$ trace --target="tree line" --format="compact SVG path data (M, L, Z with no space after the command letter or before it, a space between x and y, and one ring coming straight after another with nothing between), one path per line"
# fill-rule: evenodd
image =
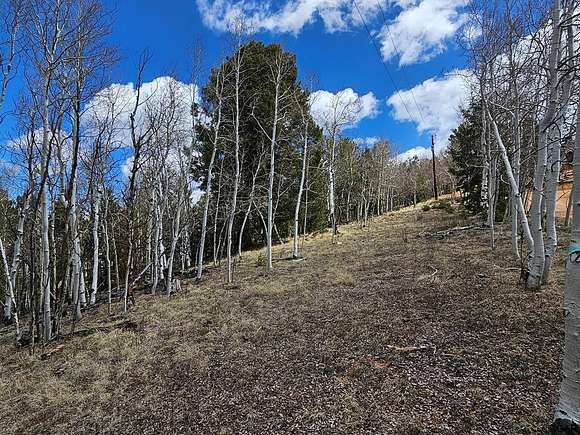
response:
M64 324L75 326L87 307L107 303L110 314L118 307L126 313L135 302L136 291L169 295L180 290L180 277L187 272L201 280L208 264L225 263L224 282L233 283L245 250L265 247L265 269L271 273L274 268L272 245L292 239L293 258L300 258L304 234L330 230L333 243L342 224L355 221L365 225L370 218L431 197L430 161L416 158L400 162L391 143L384 139L364 148L343 133L356 123L362 101L345 92L334 93L321 114L311 112L318 95L314 78L300 82L295 56L278 44L266 45L253 39L244 20L233 21L223 46L227 55L206 74L202 41L196 42L188 56L190 71L186 81L170 75L145 82L150 56L145 51L134 71L133 84L113 84L109 78L119 54L108 42L114 16L99 0L4 0L1 54L3 123L10 119L12 133L4 144L0 191L0 264L4 321L14 325L16 344L46 343L64 334ZM455 189L446 156L437 159L441 191ZM17 77L22 84L13 88L14 100L9 110L4 98Z

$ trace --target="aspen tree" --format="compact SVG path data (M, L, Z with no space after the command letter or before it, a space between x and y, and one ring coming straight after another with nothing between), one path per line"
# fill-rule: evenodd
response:
M556 434L572 434L580 432L580 343L578 339L580 332L580 201L580 110L576 110L576 132L574 144L574 183L572 192L573 214L571 229L571 237L566 266L566 285L564 299L565 336L564 343L564 355L562 364L562 380L560 386L559 400L555 410L554 421L552 425L552 432Z

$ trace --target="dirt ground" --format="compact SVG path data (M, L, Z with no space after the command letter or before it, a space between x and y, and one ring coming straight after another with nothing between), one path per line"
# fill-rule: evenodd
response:
M291 245L277 246L274 275L265 275L262 252L250 252L237 264L237 285L224 286L222 269L212 268L203 285L186 284L182 293L169 299L164 296L141 296L128 316L107 317L106 306L87 314L76 330L85 331L31 355L27 349L15 351L8 328L0 332L0 433L99 433L122 434L184 433L215 434L542 434L550 422L557 392L563 327L560 309L564 284L563 259L559 257L552 284L540 292L531 292L519 285L519 266L509 252L509 233L500 233L496 252L489 250L488 232L476 227L437 237L433 233L454 227L476 224L440 210L415 210L377 218L368 227L342 226L338 244L332 245L328 234L309 237L304 244L304 261L290 261ZM41 354L58 346L59 351L42 361Z

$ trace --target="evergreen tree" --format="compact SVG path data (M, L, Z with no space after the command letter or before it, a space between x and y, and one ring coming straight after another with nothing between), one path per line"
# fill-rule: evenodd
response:
M480 142L482 128L481 119L481 109L479 103L475 102L462 111L462 122L457 128L453 130L449 140L449 152L452 158L453 165L451 169L452 174L456 177L458 190L462 192L462 204L471 214L478 214L484 211L486 205L481 197L482 171L484 157L482 153L481 140Z

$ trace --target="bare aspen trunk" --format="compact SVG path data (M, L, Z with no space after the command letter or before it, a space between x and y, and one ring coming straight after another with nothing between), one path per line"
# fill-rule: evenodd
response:
M240 150L240 136L239 132L240 122L240 108L241 64L242 60L241 45L242 44L238 43L236 58L235 83L235 125L234 138L235 148L234 152L235 164L235 169L233 190L230 208L230 212L227 231L227 283L233 283L233 259L232 255L233 233L233 229L237 205L237 200L240 178L240 160L239 156Z
M49 342L52 337L51 308L51 284L49 267L50 263L49 221L49 216L48 203L45 189L43 187L41 197L41 210L42 232L42 249L43 253L42 262L42 273L41 277L42 283L42 298L43 314L42 318L43 322L43 337L45 342ZM49 161L47 157L45 161Z
M80 271L79 294L80 306L86 306L87 302L86 297L87 296L86 289L85 277L84 264L81 258L80 265Z
M482 125L482 134L481 141L483 146L485 158L484 168L486 171L485 178L487 182L485 191L487 206L487 224L490 230L491 248L493 251L495 248L495 210L497 191L497 182L496 178L497 170L497 161L492 159L491 150L491 141L488 120L486 119L487 109L487 104L485 100L482 103L483 112Z
M513 158L513 170L515 183L517 187L517 192L512 189L511 196L511 241L512 251L515 257L518 259L520 258L519 248L518 244L519 222L521 218L519 209L517 204L516 193L519 193L520 189L520 175L521 153L521 142L520 119L519 108L516 107L514 116L515 132L515 150Z
M72 245L71 259L72 267L72 273L71 286L72 298L75 314L75 320L79 320L81 317L81 276L82 272L81 267L81 249L78 231L77 192L77 186L76 177L71 179L72 186L70 204L70 225Z
M160 263L160 255L162 231L161 227L162 223L162 218L159 204L158 189L155 189L154 206L154 211L155 223L154 221L155 236L153 245L154 249L152 269L153 273L152 294L155 294L157 287L159 283L160 276L163 272Z
M55 328L56 324L56 319L58 315L57 297L56 292L58 288L57 267L56 238L55 240L55 227L56 213L53 212L50 221L50 234L51 256L51 280L53 288L53 294L54 304L52 326L53 334L56 330ZM53 202L52 194L51 196L51 202Z
M349 186L346 199L346 221L349 222L350 222L351 218L350 213L351 204L352 188L352 182Z
M270 144L270 168L268 189L267 234L267 272L273 272L272 255L272 241L273 219L273 194L275 170L275 151L277 135L278 112L279 106L280 83L281 77L281 70L282 66L278 65L277 75L275 79L274 113L274 114Z
M7 3L8 9L2 12L5 14L8 34L8 40L4 41L8 47L5 58L3 60L3 66L0 72L0 110L2 107L7 93L8 85L12 77L14 65L18 51L18 42L22 16L24 15L24 9L23 4L16 2Z
M488 225L490 229L491 249L495 250L496 245L495 236L495 228L497 196L497 160L491 157L490 141L488 139L487 144L487 157L489 162L488 166L489 172L488 178L489 182L488 189L488 208L487 212L488 218Z
M132 240L133 234L133 228L131 222L129 225L129 237L130 239L128 243L128 251L127 258L125 275L124 280L124 285L123 308L123 312L126 313L128 312L129 288L129 279L132 267L133 244Z
M488 152L487 135L487 116L488 108L484 97L485 96L486 72L485 67L481 73L480 82L481 105L482 103L481 112L481 118L482 124L480 140L481 147L484 157L482 172L481 195L481 204L485 203L485 204L489 205L489 170L490 164ZM488 216L488 224L489 222L489 214Z
M537 151L537 159L533 182L534 186L530 211L530 219L532 235L534 239L534 253L530 266L527 287L531 289L538 289L541 284L545 262L545 248L542 225L542 207L547 160L548 132L549 127L553 120L556 109L558 88L558 65L561 30L560 25L560 15L561 9L560 0L555 0L552 13L552 34L549 57L549 85L550 89L548 105L544 116L539 125L539 135Z
M308 195L310 188L308 174L309 176L308 158L307 156L306 165L306 175L305 186L306 186L304 194L305 198L304 205L304 210L303 231L302 244L301 246L304 250L304 245L307 232L308 228L307 229L308 217Z
M366 200L365 199L364 210L364 219L365 227L368 223L368 215L369 211L370 201Z
M9 305L5 306L5 318L9 319L12 318L12 312L15 324L16 340L17 342L20 337L20 325L18 315L18 308L16 305L16 300L14 292L14 288L12 284L12 280L10 275L10 271L2 239L0 236L0 256L2 260L5 273L8 290L7 298L6 298ZM14 310L12 311L13 306L14 306Z
M109 198L105 197L104 206L104 218L101 224L101 229L103 236L105 244L105 259L106 263L107 283L107 294L108 314L111 315L112 295L112 271L110 253L110 248L108 226L107 220L108 216L108 199Z
M257 165L256 170L253 175L252 182L252 186L250 192L248 204L240 230L238 241L238 255L241 259L242 253L242 241L245 228L248 219L253 206L255 191L257 177L260 170L261 163L263 152L259 157Z
M49 125L50 121L49 116L49 100L50 96L49 91L51 79L49 75L45 78L42 122L43 124L41 156L41 172L43 180L40 188L41 232L42 259L41 264L41 289L42 311L43 338L46 343L52 338L51 307L51 287L49 267L50 263L49 222L49 213L47 195L47 180L49 168L50 152Z
M208 168L206 193L200 238L198 252L197 276L197 280L201 279L203 271L203 262L205 251L205 243L210 200L211 199L213 171L219 136L219 132L221 124L222 109L223 77L220 85L220 79L221 75L218 71L217 80L218 97L217 118L216 123L214 127L215 131L213 141L212 152ZM215 261L215 229L214 231L214 263ZM219 200L216 206L216 208L219 207Z
M517 192L520 192L520 177L521 155L521 129L520 96L517 75L515 68L513 45L510 40L509 51L509 64L511 80L510 81L510 87L513 97L515 106L513 115L514 131L514 151L512 161L513 173L515 182L518 188ZM519 235L519 223L520 217L516 197L516 192L511 188L511 241L512 251L516 259L520 259L520 255L518 243Z
M121 286L120 277L119 267L118 250L117 250L115 234L114 227L112 227L112 241L113 253L115 264L115 270L116 288L116 292L120 291Z
M332 139L330 154L330 158L328 171L329 181L329 196L328 200L329 204L329 212L332 230L332 243L334 244L336 240L337 228L335 204L335 164L336 136L336 132L333 132Z
M223 167L224 159L221 160L220 170L218 182L218 189L214 217L213 240L213 262L216 266L218 262L218 252L219 250L217 246L217 230L219 213L219 209L221 193L222 178L223 172ZM220 241L221 239L221 231L220 233Z
M521 225L526 241L528 245L529 255L531 255L534 249L534 239L533 239L522 199L514 176L507 152L495 120L489 115L498 146L500 149L509 182L512 189L516 193L514 198L521 217Z
M175 219L173 220L172 233L172 239L167 267L166 288L166 292L167 296L170 296L172 291L173 277L173 268L176 249L178 240L179 240L181 229L181 217L183 205L183 197L185 194L184 190L186 189L182 185L179 190L178 199L178 204Z
M147 238L146 259L146 263L150 265L148 272L148 277L151 283L153 281L154 269L154 265L152 257L153 255L153 248L154 226L153 217L154 213L154 209L153 205L155 200L155 192L156 191L152 190L151 198L151 202L152 206L150 211L147 222Z
M580 200L580 111L576 112L576 135L574 145L574 185L572 193L574 207L569 254L566 269L566 287L564 299L565 339L564 352L559 400L556 408L552 429L553 433L564 434L571 434L580 432L580 342L578 338L580 332Z
M12 307L15 301L13 292L16 290L16 280L21 259L21 250L24 233L24 226L26 218L26 214L28 210L30 202L30 193L27 191L22 207L19 209L17 229L16 234L16 238L14 242L12 262L10 270L9 281L9 285L13 291L6 293L4 311L4 317L7 321L11 319Z
M553 258L555 254L557 246L556 213L557 192L561 165L560 162L560 138L555 136L558 134L553 128L553 135L548 139L550 143L549 148L548 167L546 179L546 191L545 195L546 219L545 223L546 227L545 259L542 277L542 284L546 284L549 279Z
M299 219L300 209L306 176L308 156L308 120L306 117L305 121L304 142L301 175L294 216L294 229L293 252L293 258L299 258ZM350 205L350 196L351 192L349 188L347 203L347 215ZM347 219L348 221L348 214Z
M242 256L242 249L243 237L245 229L246 224L252 209L253 203L253 187L252 189L248 203L248 207L247 207L243 218L238 237L238 257L241 258Z
M93 254L92 277L90 297L90 305L94 305L96 302L96 298L98 285L99 269L99 242L100 208L100 204L102 196L102 188L99 182L95 198L93 225L92 233L93 239Z
M542 278L542 284L548 283L552 264L556 251L558 242L556 224L556 213L558 186L560 177L561 161L561 145L560 134L564 120L566 114L571 93L573 73L569 73L563 82L561 96L561 101L556 118L556 125L550 128L551 134L547 135L548 144L550 151L548 159L548 169L547 173L545 202L546 206L546 235L545 258L544 268ZM574 53L574 38L573 29L570 25L567 30L567 50L569 61L568 68L570 72L575 70Z

